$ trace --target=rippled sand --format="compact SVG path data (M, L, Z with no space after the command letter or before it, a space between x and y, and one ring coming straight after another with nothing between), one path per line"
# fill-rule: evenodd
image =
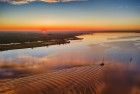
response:
M87 65L89 66L73 67L75 68L64 69L57 71L35 75L31 76L23 77L17 79L7 80L1 80L0 83L0 94L2 93L3 94L95 94L96 92L97 87L100 86L100 88L103 84L102 80L101 79L103 68L106 66L94 65Z
M140 94L140 80L139 71L137 70L135 70L134 66L131 66L127 64L122 65L122 64L99 64L95 65L86 65L74 67L63 69L52 71L51 71L44 73L36 74L24 77L14 78L10 79L6 79L0 80L0 94Z

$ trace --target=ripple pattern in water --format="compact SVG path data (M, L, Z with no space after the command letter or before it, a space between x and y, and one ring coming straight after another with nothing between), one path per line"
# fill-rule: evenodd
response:
M10 80L1 80L0 83L0 94L96 94L96 90L99 85L100 87L104 84L103 83L101 79L102 74L101 71L105 68L102 68L106 66L94 65L88 65L90 66L85 66L72 68L68 69L63 69L58 71L47 73L30 76L26 77L22 77L17 79Z

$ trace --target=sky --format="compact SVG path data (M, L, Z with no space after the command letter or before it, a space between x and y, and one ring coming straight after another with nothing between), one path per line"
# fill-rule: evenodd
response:
M48 30L57 31L62 30L66 31L71 30L69 31L75 30L73 31L80 30L84 30L82 31L91 30L140 30L140 0L0 0L0 31L4 31L6 30L11 31L16 30L20 31L31 30Z

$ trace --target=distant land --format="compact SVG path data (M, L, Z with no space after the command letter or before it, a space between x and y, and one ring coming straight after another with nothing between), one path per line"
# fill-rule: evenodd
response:
M21 31L23 32L17 31L11 31L7 32L3 31L0 32L0 51L10 50L14 49L31 48L45 46L60 44L63 44L70 43L70 40L78 40L80 39L75 36L77 36L85 34L100 33L117 33L115 32L124 33L129 32L140 33L140 30L128 31L128 30L126 31L87 31L83 32L85 31L68 32L53 32L39 31L41 32L37 31L35 32L31 31L33 32Z
M57 33L37 32L0 32L0 51L10 50L15 49L30 48L45 46L53 45L58 44L63 44L70 43L70 40L79 40L81 39L76 37L76 36L84 34L90 34L86 32L75 32L59 33L61 32Z

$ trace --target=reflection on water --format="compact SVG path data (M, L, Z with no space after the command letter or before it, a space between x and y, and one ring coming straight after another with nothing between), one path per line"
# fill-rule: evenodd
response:
M94 33L96 34L77 36L85 39L78 41L80 40L73 40L70 44L60 45L55 45L47 47L43 47L23 49L12 50L0 52L0 78L1 80L5 79L9 79L18 78L20 83L20 79L24 80L27 84L26 80L28 77L33 76L32 79L42 79L40 75L45 73L45 75L48 79L42 81L46 81L46 86L41 83L44 83L40 81L36 84L32 82L32 85L37 85L34 90L38 94L43 91L43 88L45 89L49 87L50 89L46 89L51 93L45 93L48 92L44 90L45 94L58 94L57 89L55 92L55 85L62 94L96 94L94 93L101 94L140 94L140 75L139 77L140 69L140 33ZM102 70L97 77L96 73L99 71L93 71L96 66L100 66L98 68ZM19 88L18 93L22 94L21 90L23 93L24 89ZM37 88L38 85L42 85L42 89ZM105 66L101 66L101 62L103 62ZM28 94L35 94L35 92L31 92ZM73 82L76 80L77 86ZM63 92L62 88L66 89ZM35 78L34 75L38 75ZM16 79L14 83L17 83ZM61 80L65 81L61 83ZM53 81L57 83L53 84ZM70 86L64 86L68 84ZM4 92L1 90L0 88L0 92ZM58 75L55 74L56 71ZM10 94L15 94L14 92ZM52 82L49 81L52 80Z

